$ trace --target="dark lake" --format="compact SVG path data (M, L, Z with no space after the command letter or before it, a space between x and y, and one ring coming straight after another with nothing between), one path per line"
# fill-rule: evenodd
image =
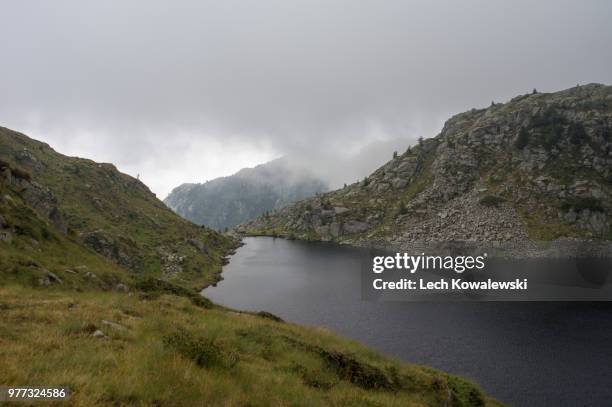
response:
M612 304L576 302L477 302L463 303L367 302L361 300L360 269L361 254L359 249L323 244L259 237L245 239L246 245L238 250L224 270L222 282L203 293L217 303L244 310L266 310L293 322L326 327L339 334L359 341L385 354L412 363L427 365L474 380L490 395L511 406L612 406Z

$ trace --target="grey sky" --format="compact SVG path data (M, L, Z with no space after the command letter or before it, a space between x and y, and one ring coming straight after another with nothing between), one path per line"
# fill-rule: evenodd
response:
M407 146L419 136L434 136L449 115L530 91L534 87L547 92L589 82L612 83L612 1L572 1L331 1L306 0L252 1L140 1L16 1L3 3L0 30L0 123L48 142L61 152L115 163L121 170L141 177L161 198L181 182L204 181L287 153L311 160L319 168L342 172L334 178L351 181L351 166L329 166L322 162L336 155L344 157L359 153L361 170L383 159L374 153L369 159L362 149L371 142L392 140L397 145Z

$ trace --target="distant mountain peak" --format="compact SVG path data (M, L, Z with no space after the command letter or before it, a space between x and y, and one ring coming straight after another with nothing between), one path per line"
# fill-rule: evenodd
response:
M231 227L295 201L306 198L327 190L326 184L307 169L293 164L289 158L281 157L269 162L250 168L244 168L232 175L211 180L204 183L188 184L183 184L175 188L164 201L168 207L183 217L196 223L208 226L219 230Z

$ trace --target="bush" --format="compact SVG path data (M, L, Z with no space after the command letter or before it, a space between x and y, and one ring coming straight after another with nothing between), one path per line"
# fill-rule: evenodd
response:
M556 124L548 127L544 135L542 141L542 146L549 151L557 144L561 137L563 131L561 126Z
M18 179L24 180L30 182L31 180L31 175L27 172L17 168L13 168L11 171L14 177Z
M514 145L517 149L521 150L525 148L528 144L529 140L529 134L525 128L521 128L515 140Z
M588 197L590 198L572 198L568 199L561 203L561 210L568 211L572 209L578 212L580 211L587 210L587 209L593 212L603 212L604 210L600 200L594 198Z
M208 368L217 367L221 367L229 369L233 368L239 361L238 355L234 352L226 352L220 346L216 345L212 339L197 337L183 330L180 330L173 334L166 336L163 341L165 345L175 350L179 353L195 362L198 366Z
M480 199L479 203L484 206L493 207L497 207L502 203L506 200L505 199L497 196L491 195L487 195Z
M260 311L256 313L256 315L262 318L268 319L277 322L284 322L283 319L269 312L265 311Z
M568 133L569 131L569 139L572 144L577 146L581 144L586 140L587 136L584 126L580 123L572 123L569 128Z
M376 367L367 363L358 360L353 357L341 352L327 351L320 348L319 354L332 369L334 369L339 378L349 381L355 385L365 389L392 390L397 390L397 384L393 382L387 377L383 371Z
M400 215L404 215L408 213L408 210L404 202L402 201L399 206L398 212Z
M602 136L605 141L610 141L612 133L612 132L609 127L606 126L601 129L601 134Z

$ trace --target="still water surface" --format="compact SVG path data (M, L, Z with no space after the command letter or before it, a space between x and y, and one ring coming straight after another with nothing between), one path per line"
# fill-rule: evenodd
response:
M504 303L500 302L460 303L367 302L361 300L360 264L361 256L359 249L323 244L258 237L245 239L245 244L224 269L222 282L205 290L204 294L216 302L234 308L257 311L266 310L292 322L326 327L341 335L355 339L383 353L409 362L427 365L472 379L490 395L512 406L612 406L612 303Z

